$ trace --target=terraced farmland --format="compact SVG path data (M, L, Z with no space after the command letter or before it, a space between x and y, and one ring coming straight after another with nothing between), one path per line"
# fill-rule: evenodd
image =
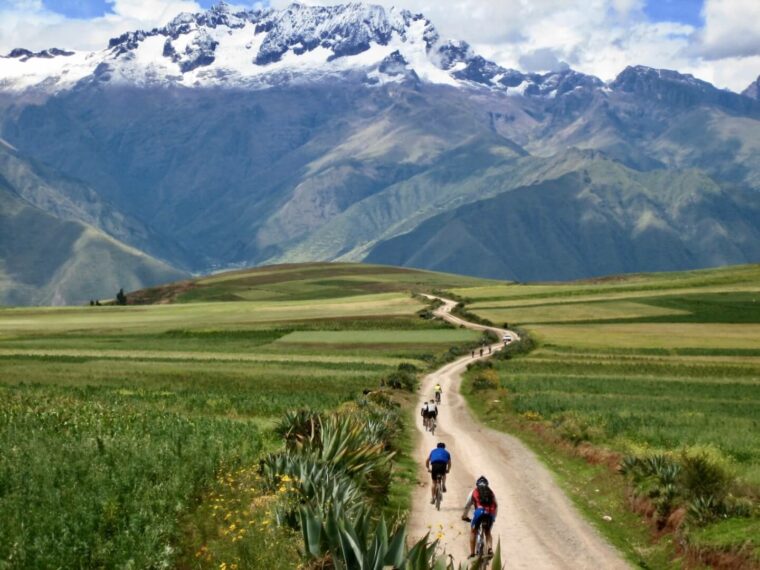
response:
M410 296L410 290L473 283L472 279L379 267L314 265L240 272L182 285L185 296L157 290L130 295L131 300L176 301L157 305L0 309L0 568L121 567L216 567L258 562L262 568L292 568L298 564L297 542L270 531L267 495L248 480L263 452L280 447L271 427L284 413L306 407L316 410L332 409L355 398L405 362L421 369L445 355L451 347L477 337L417 316L423 305Z
M727 515L730 522L710 521L688 535L694 548L748 552L760 564L760 545L757 541L760 471L760 265L683 273L635 276L589 282L549 285L507 285L455 290L471 301L466 308L482 317L528 330L538 346L531 354L501 363L497 367L503 392L501 402L482 407L479 411L504 427L524 434L544 428L574 446L590 446L620 454L650 457L659 454L704 453L737 479L729 491L754 503L745 518ZM596 516L602 517L600 500L579 497Z

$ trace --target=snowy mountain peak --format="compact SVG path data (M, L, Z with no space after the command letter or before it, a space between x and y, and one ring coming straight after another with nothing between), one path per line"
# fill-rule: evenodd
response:
M354 74L369 84L414 81L501 90L510 94L553 97L567 90L602 86L601 80L570 71L543 75L522 73L504 68L477 55L466 42L442 40L432 23L422 15L377 5L357 3L329 6L311 6L295 3L282 10L271 9L237 10L223 1L201 13L180 13L160 29L130 31L111 39L104 50L93 52L67 52L50 50L36 54L23 50L15 50L0 64L0 90L13 91L32 89L54 92L70 88L81 82L109 85L172 85L188 87L226 86L264 88L286 82L303 82L337 75Z

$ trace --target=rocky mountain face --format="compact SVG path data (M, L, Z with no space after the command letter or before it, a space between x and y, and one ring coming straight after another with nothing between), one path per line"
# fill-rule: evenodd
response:
M237 11L221 4L203 13L179 15L163 28L125 33L99 52L73 53L50 49L40 55L18 49L0 60L0 136L55 183L42 196L29 192L19 198L59 219L82 222L183 272L280 261L369 260L521 280L572 278L617 272L674 269L760 261L760 102L749 92L738 95L674 71L629 66L611 83L570 70L537 75L506 69L477 55L467 43L443 39L423 15L359 4ZM13 187L25 186L18 169ZM0 160L0 177L10 169Z
M749 98L756 100L760 100L760 75L758 78L743 91L742 90L742 95Z

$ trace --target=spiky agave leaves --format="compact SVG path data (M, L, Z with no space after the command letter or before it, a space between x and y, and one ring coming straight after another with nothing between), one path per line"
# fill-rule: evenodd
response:
M332 416L327 418L318 418L319 429L314 431L312 437L302 438L294 447L300 452L326 464L345 470L348 475L357 480L361 481L369 491L382 492L389 483L391 462L394 454L386 450L383 442L374 441L362 420L353 416Z
M297 440L305 438L312 437L319 426L318 422L320 415L318 412L307 409L302 409L295 411L288 411L274 427L274 432L279 435L290 445Z
M407 570L427 570L438 567L435 563L436 543L429 544L427 535L408 551L405 544L406 530L403 526L390 533L383 517L375 523L369 510L364 510L353 520L338 515L334 512L329 512L323 515L305 507L301 512L301 525L304 541L306 559L312 560L323 560L329 557L335 570L382 570L388 568L395 568Z
M294 492L298 495L299 505L306 505L323 513L332 510L341 515L354 516L366 503L364 492L358 484L342 469L326 464L312 456L300 454L290 451L280 454L270 454L260 462L260 468L265 480L272 490L277 489L285 476L292 480Z
M455 568L453 560L447 560L445 553L438 555L438 541L430 541L428 534L409 548L406 547L406 526L401 526L390 534L384 519L374 522L369 510L364 510L353 521L334 512L322 514L305 507L301 511L301 524L306 560L323 562L329 559L336 570L381 570L389 568L400 570L470 570L487 565L491 568L501 570L503 566L501 559L501 547L499 542L492 561L477 561L475 566L460 564Z

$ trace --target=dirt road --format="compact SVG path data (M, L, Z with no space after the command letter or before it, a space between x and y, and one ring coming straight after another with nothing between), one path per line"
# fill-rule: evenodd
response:
M426 397L432 397L434 384L439 381L443 388L443 400L439 412L439 426L434 437L424 431L419 420L417 425L420 432L417 455L421 463L419 479L423 484L414 492L409 530L410 540L415 541L430 531L433 537L439 536L447 552L457 561L464 560L469 552L468 539L469 525L461 520L464 503L478 476L485 475L489 480L499 502L499 514L493 530L494 546L500 538L502 547L502 560L508 569L584 569L605 570L630 568L624 560L577 511L555 482L551 474L529 449L514 437L485 427L473 419L459 389L461 374L473 358L468 356L445 366L424 378L418 409ZM447 489L440 512L430 503L430 475L424 470L424 460L438 441L443 441L452 454L452 470L448 478ZM480 330L488 328L466 322L450 314L455 303L448 301L436 314L452 322ZM501 336L506 331L493 328ZM502 348L497 343L492 349Z

